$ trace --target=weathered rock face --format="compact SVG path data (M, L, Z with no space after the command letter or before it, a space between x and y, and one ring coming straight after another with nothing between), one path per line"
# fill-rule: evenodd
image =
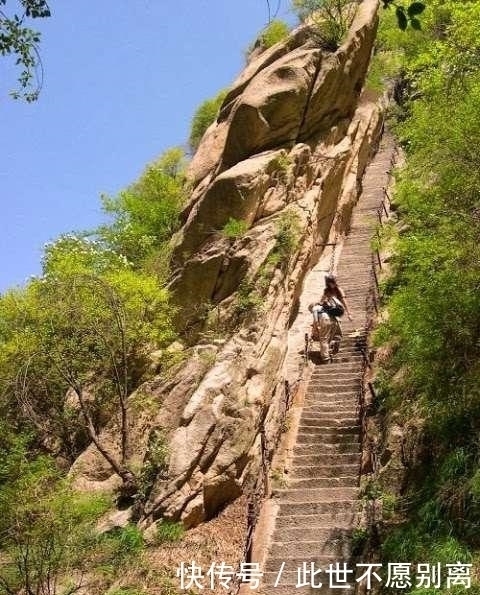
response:
M250 226L252 236L265 217L278 213L290 203L295 202L325 171L329 154L344 138L356 110L370 56L377 23L377 1L369 0L359 5L358 13L345 42L335 53L328 53L315 47L307 26L301 27L287 40L278 44L249 64L226 97L219 119L208 130L190 166L189 175L195 190L185 211L186 221L179 235L173 259L178 268L172 288L183 311L181 322L187 325L198 310L195 306L201 303L217 303L225 298L225 291L217 292L218 285L226 286L221 277L230 275L230 263L238 269L238 257L220 241L222 229L230 218L240 219ZM238 283L229 286L231 294L242 280L242 275L234 275Z
M136 462L143 463L151 433L160 429L168 444L167 468L155 479L145 507L143 523L147 525L161 517L183 520L190 527L216 514L222 506L253 485L261 467L261 447L270 456L278 440L287 402L286 385L284 368L288 332L305 275L320 256L324 245L348 230L351 209L358 196L360 180L382 128L382 106L360 95L377 25L377 0L364 0L346 40L336 53L326 53L316 48L307 27L299 28L286 40L251 61L226 98L218 121L209 128L190 166L189 175L194 188L174 250L175 271L171 286L179 309L179 328L199 330L206 304L215 310L218 333L225 335L210 348L207 359L201 350L168 382L153 381L139 390L158 406L154 412L135 416ZM97 464L104 471L98 456L90 448L73 468L78 481L109 481L103 474L93 472ZM221 230L230 218L239 219L249 229L238 238L226 238ZM207 372L197 373L201 362L208 361Z

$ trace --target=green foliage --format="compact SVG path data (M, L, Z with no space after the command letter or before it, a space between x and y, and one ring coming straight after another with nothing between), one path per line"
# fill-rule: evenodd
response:
M394 494L386 493L381 494L382 506L382 514L384 519L389 520L394 516L398 502L398 498Z
M217 118L221 107L227 94L228 90L221 90L214 98L206 100L199 106L194 115L191 124L189 141L190 145L193 150L197 149L203 136L207 129Z
M352 532L351 539L352 555L357 556L361 555L364 549L369 537L369 532L367 528L363 527L355 527Z
M129 524L122 528L118 528L103 535L98 539L99 543L104 550L104 552L108 551L108 558L111 563L118 567L125 563L128 559L137 557L144 549L144 544L142 532L135 524Z
M84 571L87 567L91 551L95 544L94 525L110 504L106 499L75 494L68 483L63 479L50 458L42 456L31 458L27 452L25 440L17 436L0 444L0 530L2 537L1 549L2 563L0 571L1 591L8 593L18 592L33 593L56 593L56 585L61 578L66 576L70 579Z
M409 25L415 30L421 30L421 23L418 17L422 14L425 9L425 3L415 1L406 7L402 5L395 5L395 14L398 26L400 30L405 31ZM392 4L391 0L384 0L384 8L386 8Z
M353 20L356 11L357 5L349 0L293 0L293 9L301 21L307 21L312 22L320 44L325 50L335 51L341 43Z
M243 236L248 230L250 225L245 221L232 218L229 218L228 222L225 225L222 230L222 234L229 239L236 239Z
M121 427L123 433L127 425L125 400L141 380L143 372L148 365L147 347L161 347L173 338L170 324L171 312L166 291L154 276L134 270L120 257L95 243L69 236L60 240L47 248L43 264L43 276L31 281L25 289L10 291L0 298L0 392L3 404L17 427L20 419L34 426L41 440L51 440L52 435L73 459L78 453L72 439L76 428L84 427L93 441L96 437L96 429L106 419L123 411ZM128 458L128 439L122 435L122 459ZM74 405L75 400L80 405L80 413Z
M396 77L400 67L401 62L397 54L390 50L382 50L379 44L373 56L372 56L366 80L365 85L368 90L380 93L384 92L388 83L392 83Z
M142 559L141 556L145 549L142 533L136 525L130 524L122 528L119 527L97 536L93 552L93 561L95 564L95 569L99 576L102 576L105 583L110 584L121 576L125 576L127 571L140 563ZM125 589L128 587L121 587Z
M138 181L114 197L102 196L104 211L113 219L111 224L103 226L97 231L99 238L109 247L126 258L136 266L145 265L146 259L158 257L173 234L178 229L180 212L186 200L186 193L184 173L185 161L183 151L177 147L167 151L155 162L148 166Z
M288 260L298 247L300 239L300 230L301 232L299 216L295 212L288 210L282 213L278 218L276 224L277 228L276 233L276 242L275 251L283 261Z
M275 159L272 163L272 166L276 169L273 173L273 177L279 182L286 183L289 169L292 164L291 160L286 152L281 152Z
M24 25L28 19L39 19L51 17L50 9L46 0L22 0L16 3L17 7L11 14L7 14L3 8L7 4L7 0L0 0L0 39L0 56L14 56L15 64L22 69L18 78L19 89L11 92L11 96L15 99L23 99L28 102L34 101L38 98L43 82L42 64L38 48L40 40L40 33Z
M388 342L392 354L383 366L380 392L384 410L400 409L404 419L423 420L419 438L423 447L413 460L405 497L408 519L403 525L391 531L383 546L384 557L389 560L406 559L413 562L426 559L432 562L456 559L469 560L480 545L477 534L480 523L478 437L480 417L480 237L478 221L480 186L480 162L476 148L480 142L479 108L480 104L479 36L480 8L477 2L431 1L422 13L422 30L408 29L401 33L392 16L387 15L379 31L384 52L396 52L404 78L401 87L402 106L393 128L407 152L407 165L398 177L395 196L404 229L394 240L396 253L385 299L388 315L377 333L376 343Z
M258 36L258 42L262 48L268 49L277 43L284 40L288 36L290 29L287 23L279 19L275 19L270 22Z
M163 520L157 524L156 542L159 544L175 543L181 541L184 535L185 531L184 527L182 523L167 520Z
M286 153L282 152L275 160L274 164L276 168L277 168L282 172L286 172L292 163L289 157Z
M236 296L236 308L237 314L241 316L246 314L255 315L259 313L263 305L263 300L254 283L251 282L243 281L238 290Z
M147 451L142 469L139 482L139 492L138 497L144 500L148 497L156 479L164 477L168 467L167 463L168 455L168 446L163 432L159 429L155 429L150 432Z

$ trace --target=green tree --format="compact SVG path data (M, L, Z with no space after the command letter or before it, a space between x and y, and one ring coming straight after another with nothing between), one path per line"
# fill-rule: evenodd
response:
M130 428L128 397L140 381L148 360L148 351L166 344L173 337L170 324L171 311L166 290L161 287L156 277L132 269L121 257L85 240L67 237L47 248L43 264L44 274L30 283L25 290L8 292L0 301L0 364L2 393L13 411L17 410L33 426L44 441L62 438L54 432L73 416L84 428L89 438L123 481L125 492L135 492L137 480L128 465L130 450L129 434ZM112 419L118 431L118 444L113 447L104 443L101 436L102 419Z
M9 595L22 592L26 595L68 595L77 591L82 584L92 549L95 545L94 525L100 514L104 512L108 503L102 499L83 496L74 493L66 480L61 477L52 460L43 456L32 457L29 451L28 440L21 436L12 436L7 427L3 425L0 441L0 533L1 537L0 594Z
M114 197L102 196L104 211L113 219L110 224L102 226L97 232L98 236L111 248L124 256L137 267L145 265L145 261L154 254L161 252L179 226L179 215L186 200L187 190L185 186L185 158L182 149L174 148L167 151L156 161L147 167L139 180Z
M322 42L328 49L336 49L343 38L351 23L355 12L356 2L352 3L347 0L292 0L293 8L297 15L302 21L309 19L313 21ZM414 1L407 4L393 0L382 0L384 9L393 8L395 12L397 24L400 29L405 31L409 25L414 29L418 30L422 27L419 18L425 9L425 3Z
M29 102L35 101L38 97L43 83L43 68L38 47L40 40L40 33L27 26L26 21L50 17L51 13L48 3L44 0L22 0L16 3L18 7L7 14L7 0L0 0L0 55L5 56L13 56L18 66L22 69L18 79L19 88L10 94L15 98L22 98ZM11 1L8 6L12 5Z

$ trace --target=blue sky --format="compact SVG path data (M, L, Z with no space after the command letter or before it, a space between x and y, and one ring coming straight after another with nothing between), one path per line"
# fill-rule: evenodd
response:
M245 49L268 20L268 0L103 0L87 3L76 0L51 0L52 18L37 22L35 27L42 31L41 53L45 69L45 82L39 101L31 105L14 101L6 96L15 85L15 79L8 63L0 59L0 118L2 155L0 161L0 291L25 281L30 275L38 273L43 244L64 232L91 228L101 220L99 193L114 193L135 179L146 164L168 147L185 143L191 117L198 104L232 82L243 66ZM279 16L288 19L288 0L281 0ZM277 0L271 0L272 9L277 9Z

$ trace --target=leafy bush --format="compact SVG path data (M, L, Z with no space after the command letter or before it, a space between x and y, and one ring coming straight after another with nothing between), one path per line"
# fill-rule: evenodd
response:
M293 6L294 10L301 21L309 21L313 24L321 46L328 50L335 51L339 46L353 21L356 12L357 4L348 0L293 0Z
M227 222L222 230L222 234L227 238L232 239L236 239L244 235L248 231L249 227L248 223L245 221L232 218L229 218L228 222Z
M258 42L263 48L268 49L277 43L284 40L288 36L290 29L287 23L278 19L276 19L271 21L259 35L258 38Z
M137 266L145 265L145 260L160 251L179 226L179 215L186 198L184 171L184 155L182 149L176 148L168 151L155 162L148 166L138 181L114 197L102 196L104 211L113 218L111 224L102 226L97 232L101 240L109 247Z
M296 249L298 246L300 238L300 221L298 215L292 211L289 210L282 213L277 220L276 245L275 249L282 259L288 259Z
M368 540L369 532L367 528L363 527L355 527L352 532L351 541L352 554L355 556L360 556L362 553Z
M42 456L31 458L26 448L26 441L17 436L0 444L0 530L2 534L0 580L5 593L56 593L56 585L62 579L80 576L88 566L92 549L95 545L94 527L99 517L103 514L110 504L106 499L75 494L67 481L63 479L50 458Z
M206 100L199 106L194 115L191 124L189 141L190 145L193 150L197 149L204 134L210 125L217 119L220 109L227 94L228 90L221 90L214 98Z
M478 548L478 527L480 523L480 504L478 500L478 429L480 421L480 344L479 339L480 317L480 244L478 206L480 191L480 162L476 148L480 142L478 108L480 104L479 43L478 28L480 9L477 3L431 0L422 16L422 32L411 29L401 33L392 17L384 21L380 33L385 50L397 52L404 78L401 85L403 105L393 126L407 153L407 165L399 176L394 196L405 229L395 240L396 255L385 301L388 315L377 334L377 342L388 342L392 354L382 365L382 401L386 411L399 410L405 420L424 420L418 431L421 449L412 460L405 497L408 518L405 523L391 532L383 546L384 557L392 561L398 559L440 561L455 559L468 560Z
M100 543L105 546L109 553L109 557L117 566L123 563L129 558L138 556L144 550L144 544L142 532L135 524L128 524L126 527L117 529L109 532L100 537Z
M157 478L164 476L168 467L167 463L168 453L168 444L162 431L158 429L153 429L149 436L146 455L140 476L140 482L139 497L145 500L148 496Z

